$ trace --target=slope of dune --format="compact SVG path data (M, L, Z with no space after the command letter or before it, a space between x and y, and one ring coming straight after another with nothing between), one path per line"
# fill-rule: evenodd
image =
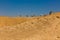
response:
M57 13L54 13L50 15L43 16L39 17L24 17L26 18L22 17L23 18L19 17L14 18L4 17L0 17L0 26L1 24L0 29L0 40L60 40L60 12L55 12Z
M5 17L0 17L0 26L10 26L22 23L30 19L26 18L18 17L7 17L3 16Z

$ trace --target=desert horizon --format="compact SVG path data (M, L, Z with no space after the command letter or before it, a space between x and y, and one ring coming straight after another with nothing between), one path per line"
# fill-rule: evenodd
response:
M16 17L14 18L10 17L12 18L8 17L0 17L0 40L60 40L60 12L55 12L57 13L52 13L48 15L39 16L35 17L24 17L20 18L22 17Z
M0 0L0 40L60 40L60 0Z

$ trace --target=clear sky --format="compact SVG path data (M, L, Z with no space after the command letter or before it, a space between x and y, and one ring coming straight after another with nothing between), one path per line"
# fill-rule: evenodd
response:
M60 0L0 0L0 16L12 16L25 15L31 15L35 14L36 15L45 14L49 13L49 11L59 12L60 10Z

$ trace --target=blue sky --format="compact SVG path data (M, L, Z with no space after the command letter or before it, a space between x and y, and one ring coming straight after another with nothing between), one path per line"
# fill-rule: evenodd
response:
M60 11L60 0L0 0L0 16L15 16L24 15L22 16L27 15L31 15L35 14L35 15L48 14L50 10L51 11L58 12Z

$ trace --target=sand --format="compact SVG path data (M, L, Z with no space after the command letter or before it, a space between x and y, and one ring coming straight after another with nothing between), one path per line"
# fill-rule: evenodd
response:
M54 13L50 15L43 16L31 17L12 17L14 18L10 17L6 17L0 16L0 40L60 40L60 12L55 12L57 13Z

